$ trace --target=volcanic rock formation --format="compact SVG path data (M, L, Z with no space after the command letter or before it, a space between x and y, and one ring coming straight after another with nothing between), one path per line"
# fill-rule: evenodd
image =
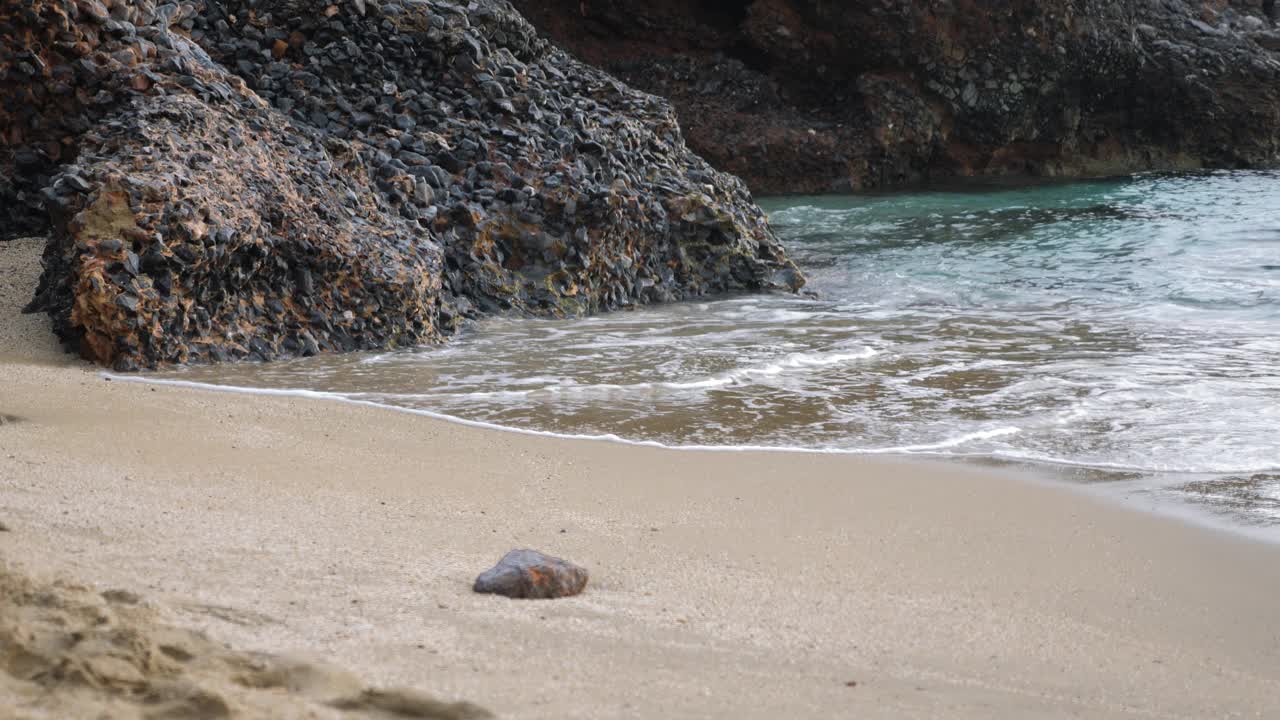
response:
M48 311L62 340L89 358L122 369L200 361L287 356L402 345L440 339L467 317L505 311L554 316L587 313L721 292L798 288L803 281L739 180L714 170L685 147L671 107L571 58L544 41L505 1L477 0L464 6L438 0L210 0L203 5L142 0L3 0L0 4L0 236L50 229L46 266L32 309Z
M982 0L831 2L824 0L514 0L528 18L569 50L640 88L672 99L691 146L719 169L737 174L756 192L804 192L881 188L958 176L991 175L1084 176L1157 169L1242 168L1280 165L1280 37L1275 0Z

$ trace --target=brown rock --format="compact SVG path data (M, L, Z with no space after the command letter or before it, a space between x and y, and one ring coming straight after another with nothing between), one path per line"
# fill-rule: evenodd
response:
M102 3L97 0L81 0L78 4L81 11L99 22L105 22L111 18L107 9Z
M557 51L505 2L478 0L464 12L447 0L381 5L318 0L226 0L138 14L132 36L123 25L106 32L67 0L28 0L0 6L0 118L0 237L33 230L50 236L40 285L27 310L46 312L63 343L92 360L124 372L179 363L260 360L441 342L471 318L498 313L565 317L733 292L798 289L803 279L739 180L716 172L687 149L669 106ZM424 31L432 37L430 58L418 51ZM110 2L113 16L135 2Z
M800 193L876 189L971 176L1099 176L1150 170L1275 167L1280 161L1280 70L1271 53L1280 50L1280 32L1238 32L1236 28L1271 28L1277 14L1274 0L1220 0L1216 2L1120 0L1008 0L1003 2L927 3L899 0L860 3L813 0L759 0L713 3L624 0L583 3L579 0L514 0L513 4L544 33L582 59L674 104L690 147L718 169L741 176L755 193Z
M508 552L494 567L477 577L473 590L478 593L491 593L519 599L550 599L571 596L582 592L588 582L588 573L586 569L563 560L529 549L520 549Z

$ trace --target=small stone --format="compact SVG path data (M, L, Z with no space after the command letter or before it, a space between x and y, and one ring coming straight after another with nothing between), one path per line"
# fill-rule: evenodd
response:
M491 593L518 599L548 599L572 596L582 592L588 581L588 570L563 560L529 549L519 549L508 552L494 567L478 576L473 588L476 593Z
M100 594L106 601L117 604L135 605L141 602L142 598L137 594L131 591L122 589L109 589Z
M318 355L320 351L319 345L313 336L308 332L304 330L299 336L303 350L303 356L308 357Z
M430 205L434 200L434 193L432 189L428 184L425 179L419 178L415 186L415 198L419 205L426 206Z
M1262 19L1254 16L1246 16L1240 20L1241 28L1247 32L1250 31L1256 31L1264 29L1267 24Z
M82 11L95 20L103 24L111 18L106 7L102 3L97 0L82 0L79 6Z
M91 187L88 182L79 176L74 174L70 174L65 177L64 181L67 186L82 194L90 192Z

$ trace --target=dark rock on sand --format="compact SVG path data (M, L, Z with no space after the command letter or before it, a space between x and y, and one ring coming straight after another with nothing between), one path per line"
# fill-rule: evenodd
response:
M257 359L398 346L440 340L479 313L573 316L723 292L797 289L803 281L740 181L716 171L687 149L669 104L576 61L544 41L505 1L321 2L317 0L235 0L157 5L149 0L25 0L0 7L0 236L44 223L52 230L34 311L47 311L65 344L92 360L126 370L173 363Z
M113 604L136 605L142 602L142 597L136 593L128 590L120 589L109 589L101 593L102 598L108 602Z
M493 593L512 598L529 599L547 599L571 596L582 592L588 581L588 570L561 559L545 555L533 550L522 549L510 551L492 568L477 577L473 590L478 593Z
M692 147L720 169L740 175L755 192L803 192L880 188L958 176L1003 175L1082 176L1156 169L1272 167L1280 162L1280 36L1274 28L1278 4L1270 0L979 0L975 2L772 0L513 0L532 22L563 46L640 88L672 99Z

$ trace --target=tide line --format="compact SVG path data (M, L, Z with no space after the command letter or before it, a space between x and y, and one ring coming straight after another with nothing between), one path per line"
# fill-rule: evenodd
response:
M789 446L740 445L670 445L656 441L628 439L614 434L574 434L521 428L468 419L424 409L402 407L349 397L340 393L291 388L259 388L127 375L103 372L100 376L111 381L186 388L204 391L280 397L296 397L315 400L332 401L427 417L468 427L532 436L560 439L608 442L632 446L684 451L711 452L775 452L830 455L897 455L929 454L934 451L951 448L973 441L1020 433L1019 428L1005 427L972 433L930 444L882 448L812 448Z

